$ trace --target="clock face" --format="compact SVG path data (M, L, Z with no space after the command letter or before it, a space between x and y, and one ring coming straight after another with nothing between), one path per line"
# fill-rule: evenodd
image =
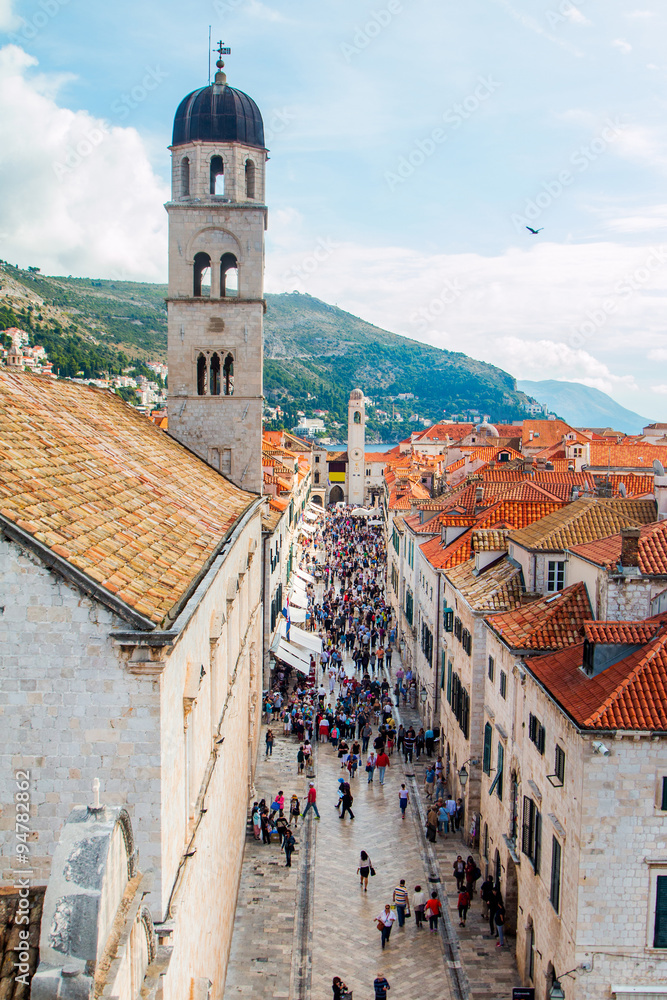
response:
M361 455L361 453L359 449L353 449L352 454L353 459L358 460L360 459Z

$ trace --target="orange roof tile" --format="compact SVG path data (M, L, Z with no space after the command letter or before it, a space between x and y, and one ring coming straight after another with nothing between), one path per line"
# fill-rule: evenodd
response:
M525 650L555 650L582 642L584 630L584 622L593 617L585 585L577 583L562 591L522 606L513 611L491 616L485 620L510 649Z
M386 463L386 457L385 453L381 452L365 452L365 458L366 462L378 463L380 462L384 464Z
M469 560L447 571L447 578L473 608L478 611L500 612L514 608L519 605L523 588L522 583L522 571L505 556L476 574L474 560Z
M643 524L654 520L656 511L654 501L613 499L581 498L523 529L512 533L511 540L529 550L558 551L611 535L623 527Z
M583 660L583 643L553 654L525 660L526 666L581 728L606 731L622 730L667 731L667 634L663 633L638 650L590 678L581 668Z
M590 465L595 467L626 468L645 468L652 473L652 464L655 459L659 460L663 465L667 465L667 447L654 445L645 442L640 444L613 444L590 442Z
M236 487L111 392L7 370L0 372L0 513L155 624L162 623L200 574L227 532L256 498Z
M639 547L639 568L641 573L648 576L656 576L667 575L667 521L660 521L644 525L640 530ZM570 551L597 565L613 571L617 569L621 556L622 541L620 533L590 543L570 547Z
M662 616L645 621L596 621L586 622L584 626L585 638L591 642L605 644L644 644L655 637L658 632L664 629L665 623Z

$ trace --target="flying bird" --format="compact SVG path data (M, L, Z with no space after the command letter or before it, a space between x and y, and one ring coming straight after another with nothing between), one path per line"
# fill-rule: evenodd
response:
M539 229L535 229L530 227L531 226L526 226L526 228L531 234L536 235L540 232L542 231L543 227Z

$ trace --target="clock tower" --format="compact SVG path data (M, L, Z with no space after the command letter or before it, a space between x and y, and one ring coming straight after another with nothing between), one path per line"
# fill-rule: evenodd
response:
M348 407L348 439L347 443L348 461L348 503L352 504L363 505L365 493L365 404L363 391L355 389L351 392Z

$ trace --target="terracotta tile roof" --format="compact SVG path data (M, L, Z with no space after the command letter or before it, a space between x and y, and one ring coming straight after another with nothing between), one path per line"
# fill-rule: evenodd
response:
M654 520L656 512L655 502L646 500L635 500L583 498L570 504L525 528L512 533L511 540L526 548L547 551L560 551L613 534L623 527L640 525Z
M561 420L553 420L527 419L523 421L522 434L522 443L524 448L546 448L562 442L563 436L569 433L575 433L577 440L585 440L584 436L576 433L574 429Z
M366 462L379 463L386 464L386 458L385 453L381 452L365 452L365 458Z
M509 531L505 528L493 528L489 529L477 529L472 532L471 539L471 543L473 552L484 551L507 551L508 547L508 537Z
M590 465L597 467L624 468L644 468L651 472L654 459L659 460L663 465L667 465L667 447L654 445L649 443L631 444L623 443L619 444L590 442Z
M0 375L0 513L152 622L161 623L198 577L228 530L257 497L238 489L111 392L26 374L3 371Z
M590 678L581 668L583 659L583 644L549 655L527 659L526 666L582 729L609 730L667 731L667 634L661 634L640 649L632 652L629 656Z
M644 525L640 530L639 547L639 568L641 573L647 576L658 576L667 575L667 521L660 521ZM616 571L621 557L621 533L589 543L571 547L570 551L606 569Z
M584 621L592 619L592 612L585 585L577 583L560 592L522 606L513 611L488 617L486 621L508 647L519 650L555 650L580 643L584 633Z
M475 564L474 560L469 560L447 572L447 578L462 595L472 608L478 611L501 612L515 608L519 605L523 588L522 581L522 571L506 557L502 558L484 569L478 574L474 574Z
M596 621L586 622L584 626L585 638L591 642L605 644L636 644L643 645L655 637L665 626L664 620L653 619L646 621Z
M415 443L419 441L429 441L434 442L444 440L448 437L457 440L467 436L473 430L475 425L471 423L463 424L440 423L432 426L421 432L415 440Z

